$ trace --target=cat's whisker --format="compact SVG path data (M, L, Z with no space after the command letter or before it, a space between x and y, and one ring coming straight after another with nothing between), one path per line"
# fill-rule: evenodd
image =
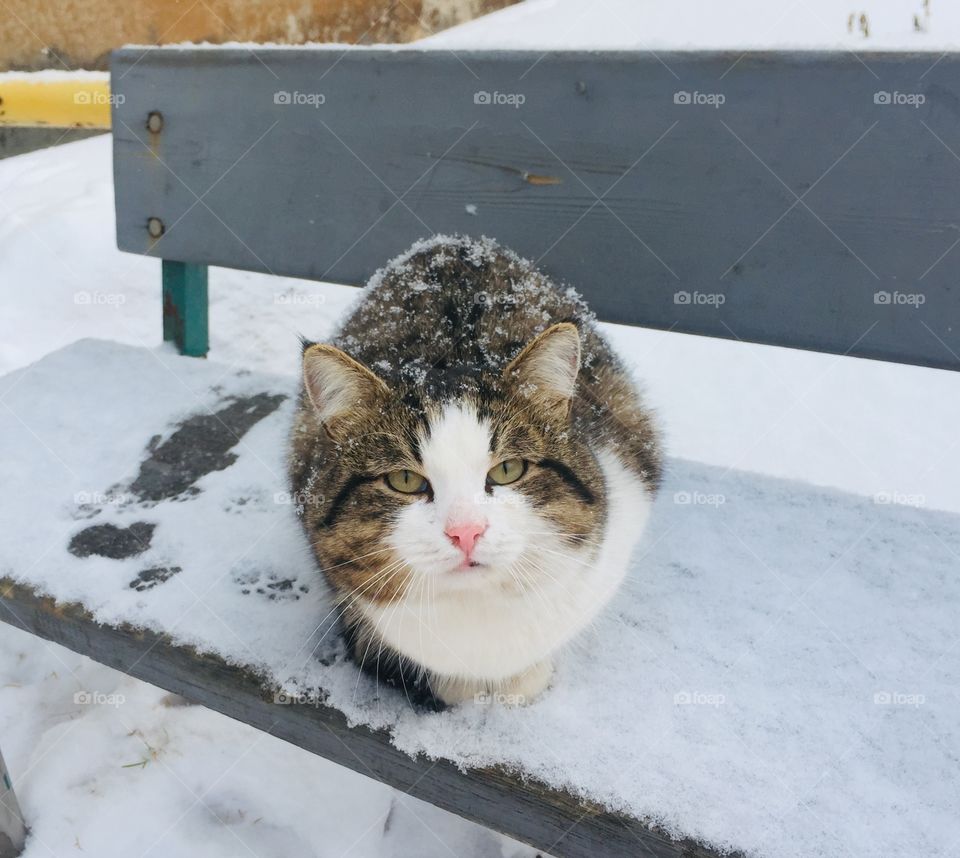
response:
M563 533L559 531L551 530L538 531L534 530L524 530L525 534L529 536L545 536L554 538L559 541L569 539L583 542L594 545L599 547L600 543L591 537L583 535L570 533Z
M421 607L423 603L423 596L430 579L422 575L417 583L417 595L419 596ZM423 652L423 623L418 614L417 620L418 630L420 638L420 652ZM400 680L403 684L403 689L408 701L411 697L407 691L407 685L403 670L400 671ZM415 681L419 684L421 678L420 675L419 664ZM405 598L410 598L409 592Z
M581 534L567 533L554 529L546 529L544 530L526 530L525 533L532 534L542 534L552 536L559 538L580 538L578 539L591 538Z
M397 616L397 613L402 609L406 609L406 601L410 595L409 591L403 594L400 598L394 599L390 609L390 617L387 623L388 625L393 623ZM377 666L379 670L380 657L378 652L377 659ZM381 648L383 644L383 636L379 635ZM366 661L366 653L364 653L364 661ZM361 670L363 666L363 662L361 662Z
M554 612L550 610L545 594L542 591L542 587L538 582L531 566L529 562L521 556L521 565L525 565L529 568L527 573L530 577L532 584L532 590L539 598L544 608L543 613L534 613L534 624L541 634L545 623L552 621L552 617Z
M422 579L420 595L420 605L419 614L422 619L424 613L425 595L428 590L432 588L432 576L423 576ZM418 631L420 651L422 654L424 651L423 630L423 622L418 623ZM429 610L431 601L428 597L426 601L427 610ZM432 623L432 617L427 620Z
M431 594L429 606L429 609L431 613L431 627L436 628L438 623L438 615L437 594L439 590L439 583L437 579L432 577L430 580L430 588Z
M568 587L552 575L541 565L535 562L532 558L528 558L527 562L532 571L536 574L544 576L552 583L561 589L573 604L573 596Z
M539 603L540 608L533 611L530 616L531 624L538 629L538 633L541 631L544 623L549 621L554 612L551 611L546 597L542 591L542 587L537 581L531 570L527 570L522 573L525 579L529 584L527 591L528 596Z
M363 554L337 564L330 566L324 566L322 571L326 573L344 566L350 565L359 560L364 559L379 554L392 551L393 550L391 546L387 546L382 548Z
M595 564L583 560L560 551L546 547L541 545L542 546L538 546L538 550L543 551L549 554L554 555L573 562L588 569L593 569Z
M307 638L294 655L299 655L300 651L308 644L310 639L315 635L338 609L340 604L338 601L328 614L324 616ZM391 550L392 549L386 548L359 557L366 557L378 553ZM328 567L332 569L337 567ZM314 648L315 653L316 648Z
M547 615L551 613L548 607L542 586L535 575L539 571L528 559L521 555L518 559L518 572L522 572L525 581L529 582L529 592L537 597L543 606Z
M363 676L363 671L365 666L367 654L375 636L371 634L368 637L367 644L360 662L360 669L358 672L357 679L353 694L353 701L355 704L359 688L360 683Z
M344 596L325 617L318 629L335 613L339 611L338 621L349 610L364 593L388 575L394 573L396 569L403 566L403 561L395 561L376 574L361 587L357 588ZM331 624L330 628L320 637L307 659L313 656L335 624ZM353 598L349 598L352 593Z
M517 562L515 561L507 567L507 572L514 584L515 584L520 595L525 595L526 589L524 582L520 579L519 572L517 568Z
M525 599L529 596L529 584L522 575L518 566L518 562L516 560L508 566L507 571L515 587L517 594Z
M585 547L593 548L598 550L602 548L602 544L591 537L583 536L576 534L565 534L554 531L527 531L527 536L548 537L560 544L565 540L571 540L577 543L576 548L581 549ZM537 540L539 548L541 540Z
M369 634L367 644L360 665L360 670L354 692L354 701L357 694L362 673L370 647L374 639L375 635ZM386 584L396 576L404 568L405 564L401 561L397 567L381 586L378 592L378 596ZM377 680L376 689L379 690L378 682L379 678L379 651L378 649L377 664ZM382 636L377 635L381 650L383 642ZM399 605L402 601L402 599L397 599L394 604Z
M398 568L394 569L392 574L385 580L381 584L372 598L373 601L379 601L384 590L396 577L400 572L402 570L406 568L406 562L401 560L399 564ZM398 598L393 601L399 601L399 597L403 594L398 594Z

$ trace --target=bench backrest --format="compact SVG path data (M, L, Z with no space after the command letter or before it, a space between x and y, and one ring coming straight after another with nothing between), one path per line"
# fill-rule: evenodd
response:
M124 49L113 55L112 87L118 247L175 260L357 284L418 238L436 232L491 235L581 291L604 320L716 336L957 369L960 365L960 212L960 55L780 53L464 52L368 49Z

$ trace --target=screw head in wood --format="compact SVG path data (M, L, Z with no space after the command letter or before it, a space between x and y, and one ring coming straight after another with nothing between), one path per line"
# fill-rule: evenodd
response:
M151 133L157 133L162 130L164 122L162 114L157 111L153 111L148 114L146 126Z
M149 235L153 238L158 238L164 234L165 227L161 219L154 217L150 217L147 222L147 230Z

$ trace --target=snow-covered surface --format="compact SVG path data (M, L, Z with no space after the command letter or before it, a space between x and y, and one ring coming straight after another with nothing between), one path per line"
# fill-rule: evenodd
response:
M960 582L953 571L960 552L960 516L887 504L732 470L673 460L647 539L622 593L595 628L562 657L553 687L541 701L521 710L476 704L441 714L416 713L402 696L358 674L324 620L331 612L285 491L283 456L292 400L254 426L235 448L237 463L201 478L196 496L142 505L125 497L153 434L168 437L177 419L213 410L233 396L293 391L292 381L145 349L86 339L0 380L0 441L7 455L0 469L0 520L18 538L0 548L0 571L64 600L81 601L101 620L163 629L178 640L267 672L295 699L312 699L320 689L354 721L388 729L401 749L472 766L502 764L664 826L673 833L769 856L834 855L839 841L855 856L922 846L922 855L947 855L960 830L956 809L960 770L949 762L960 750L955 714L960 655L951 653L960 606ZM70 537L93 524L156 524L150 547L134 558L74 557L65 550ZM183 571L145 591L131 587L141 570L176 565Z
M138 858L451 858L533 858L533 851L270 736L201 707L178 705L178 699L66 650L4 625L0 631L0 661L4 685L0 689L0 731L5 759L15 781L17 796L32 832L23 858Z
M104 71L57 69L46 69L32 72L14 71L0 72L0 85L6 81L23 80L34 82L43 82L74 81L79 80L105 82L109 82L109 73Z
M871 0L847 7L832 0L810 0L776 3L763 0L728 0L722 3L703 0L528 0L435 34L410 45L362 45L362 49L502 49L713 50L847 50L858 52L885 50L940 52L960 47L960 7L945 0L930 0L926 8L922 0ZM165 45L168 50L233 48L255 52L267 49L296 49L302 46L237 42L218 44L204 42ZM358 46L319 44L310 46L354 50ZM129 45L134 49L153 50L153 45Z
M943 0L873 0L847 6L831 0L788 0L778 3L767 0L728 0L722 3L697 0L528 0L408 44L365 45L310 43L306 47L335 48L339 50L492 49L542 50L583 49L672 51L677 50L847 50L858 53L885 50L940 53L960 48L960 5ZM233 49L250 51L302 49L302 45L234 41L225 43L189 42L164 45L162 50ZM155 45L129 44L127 48L146 51L158 49Z
M764 0L728 0L714 3L703 0L601 0L528 0L421 40L417 46L456 49L494 48L507 49L562 49L699 50L846 49L858 52L876 50L940 51L957 49L960 44L960 5L939 0L930 0L927 14L922 0L873 0L850 6L831 0L768 2ZM860 23L861 13L866 16L865 32Z

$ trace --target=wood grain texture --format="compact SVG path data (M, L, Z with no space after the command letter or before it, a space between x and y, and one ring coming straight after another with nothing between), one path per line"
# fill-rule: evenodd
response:
M275 702L275 692L256 674L212 655L174 644L165 636L127 626L98 625L81 605L58 603L8 579L0 579L0 620L27 631L249 725L473 821L495 829L561 858L623 858L634 855L661 858L713 858L719 854L696 842L671 840L666 834L635 819L607 812L566 793L498 769L460 771L452 763L410 757L393 746L385 733L361 726L349 727L341 711L326 706Z
M490 235L581 290L603 320L955 369L960 367L960 248L960 55L752 53L467 52L306 49L257 52L226 50L119 51L113 55L114 141L118 244L122 250L181 260L357 284L419 237L440 231ZM150 110L163 112L164 130L152 136L143 125ZM150 216L161 217L167 232L154 243L144 227Z

